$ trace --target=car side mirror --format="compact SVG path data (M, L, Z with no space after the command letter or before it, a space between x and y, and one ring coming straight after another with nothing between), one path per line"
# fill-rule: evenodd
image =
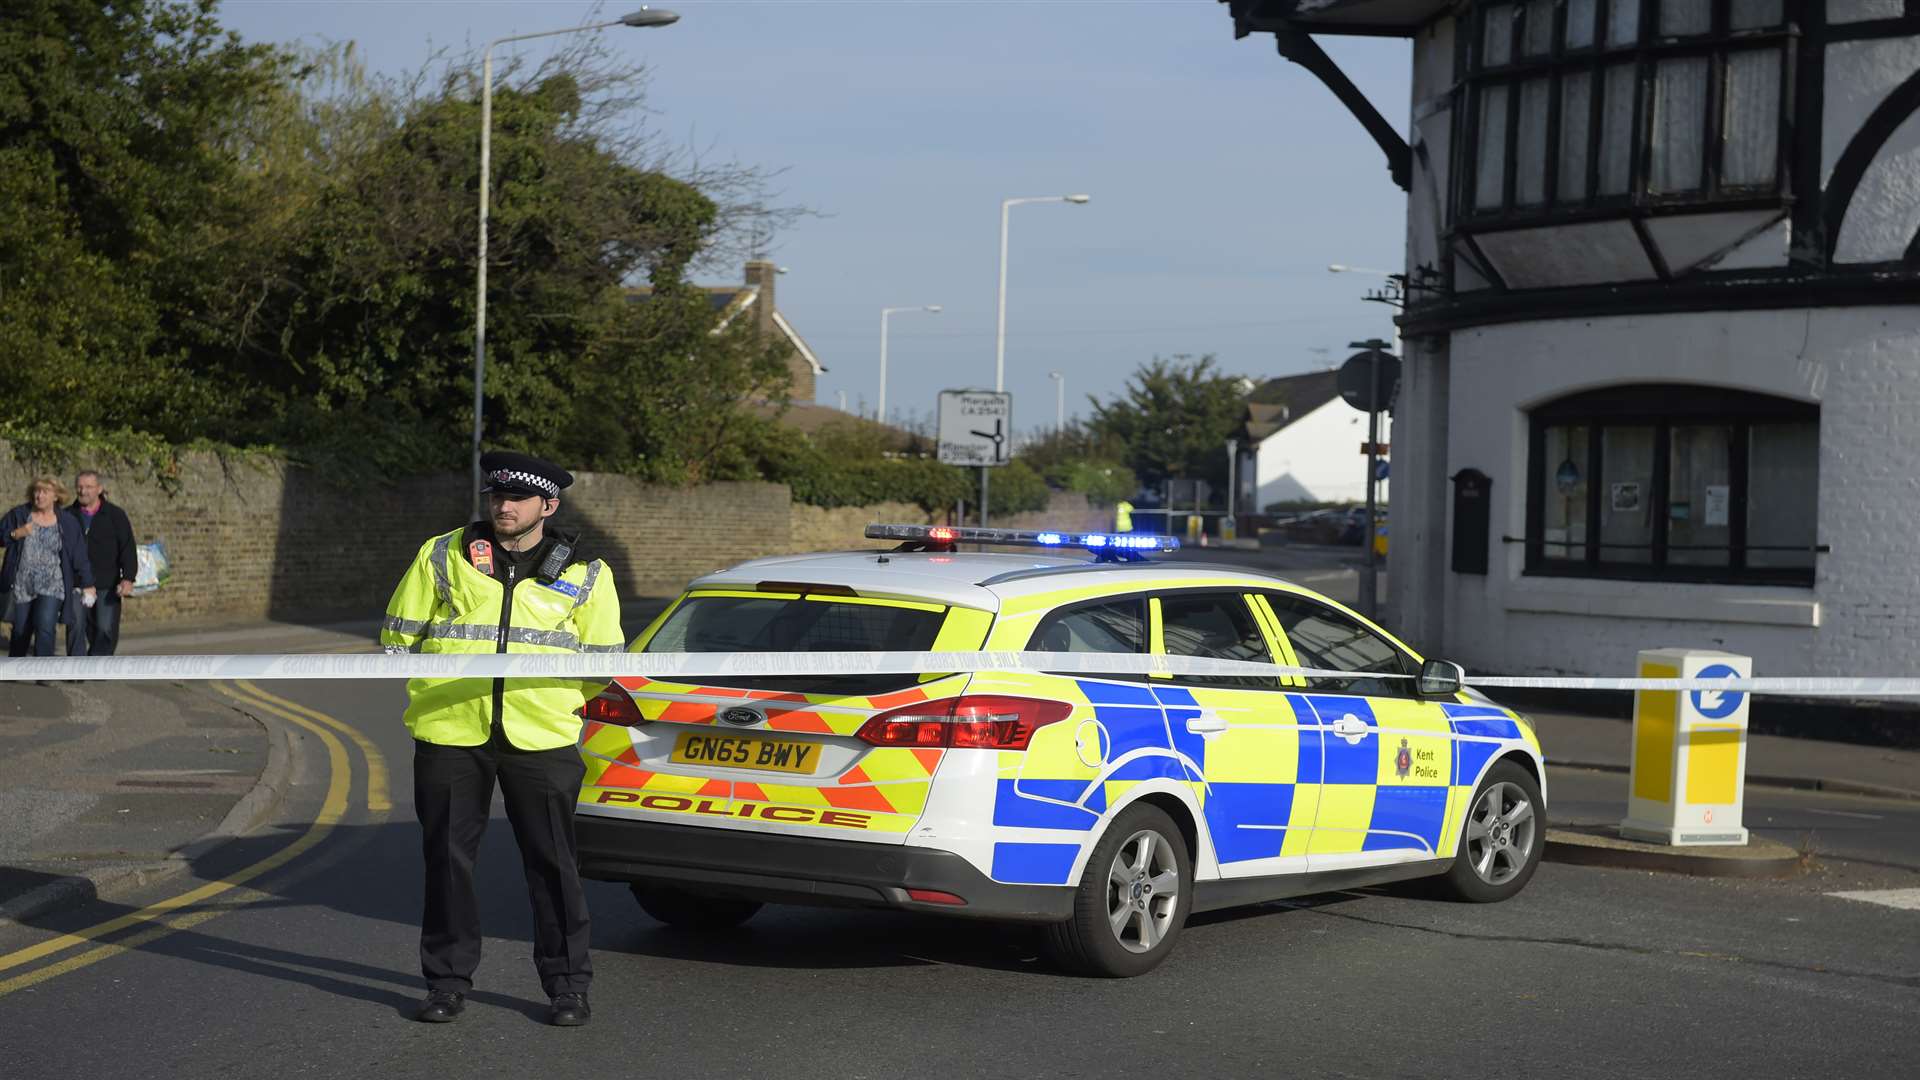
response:
M1463 668L1458 664L1447 660L1430 659L1425 661L1416 682L1416 692L1422 698L1445 698L1454 696L1463 689L1465 677Z

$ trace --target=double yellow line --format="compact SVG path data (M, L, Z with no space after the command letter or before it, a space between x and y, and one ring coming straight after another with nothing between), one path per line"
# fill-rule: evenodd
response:
M329 782L319 813L301 836L272 855L224 877L118 917L0 956L1 973L92 943L93 947L60 961L0 981L0 997L143 946L172 933L194 927L229 911L266 897L245 884L292 861L324 840L347 811L351 781L349 753L336 732L355 742L367 766L366 809L381 816L391 809L388 771L383 754L356 729L329 716L268 693L243 680L233 685L215 684L216 690L233 700L307 730L320 740L328 754ZM129 928L145 926L143 930L107 944L93 944ZM228 893L230 903L208 907L205 902Z

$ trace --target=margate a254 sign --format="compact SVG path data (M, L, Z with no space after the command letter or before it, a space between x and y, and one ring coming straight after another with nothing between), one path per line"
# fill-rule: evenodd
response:
M1006 392L962 390L947 390L940 393L938 416L938 461L955 465L992 467L1006 465L1010 459L1012 429L1011 418L1011 394Z

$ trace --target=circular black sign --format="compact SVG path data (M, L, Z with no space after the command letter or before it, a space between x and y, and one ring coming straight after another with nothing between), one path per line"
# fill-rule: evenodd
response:
M1338 370L1337 385L1342 398L1351 406L1364 412L1368 411L1368 399L1372 358L1377 355L1379 359L1378 406L1383 412L1393 400L1400 373L1400 360L1392 354L1384 351L1364 351L1351 356Z

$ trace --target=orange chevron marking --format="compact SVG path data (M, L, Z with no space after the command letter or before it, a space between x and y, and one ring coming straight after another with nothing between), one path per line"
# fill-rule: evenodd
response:
M806 695L794 693L756 690L749 692L749 697L757 700L776 701L799 704L809 704Z
M660 720L685 723L712 723L717 710L715 706L709 703L687 702L670 702L661 714Z
M768 727L776 730L833 734L833 728L818 713L794 710L786 712L769 712Z
M819 789L827 802L837 808L891 813L894 809L877 788L871 787L826 787Z
M869 698L874 708L887 709L920 702L928 699L928 695L923 690L916 688L909 689Z
M734 782L734 794L735 798L746 801L765 803L772 801L761 786L757 784L741 782Z
M839 777L840 783L849 785L873 783L871 779L860 766L856 766Z
M622 764L613 764L608 767L599 780L599 786L614 787L644 788L654 776L654 772Z
M731 786L728 781L714 779L706 781L696 794L704 797L727 796L730 792Z
M910 751L930 776L933 774L942 757L942 751L938 749L927 749L915 748Z

